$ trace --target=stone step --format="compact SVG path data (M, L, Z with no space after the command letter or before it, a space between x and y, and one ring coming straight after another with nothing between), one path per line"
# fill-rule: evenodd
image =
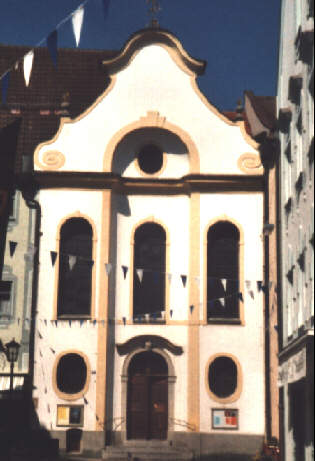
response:
M127 446L123 447L108 447L104 449L102 454L103 460L112 461L193 461L193 453L187 450L179 450L174 448L166 447L153 447L146 446L138 447Z

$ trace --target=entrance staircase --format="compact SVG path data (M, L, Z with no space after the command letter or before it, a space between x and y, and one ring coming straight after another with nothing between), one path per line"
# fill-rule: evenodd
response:
M107 447L103 450L102 459L109 461L192 461L194 457L193 453L188 449L183 446L175 447L161 443L151 442L150 441L132 445L127 444L119 447Z

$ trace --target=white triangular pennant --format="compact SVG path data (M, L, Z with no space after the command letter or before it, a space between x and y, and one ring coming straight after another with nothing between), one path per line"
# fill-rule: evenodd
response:
M82 5L80 8L79 8L73 13L72 18L72 25L76 43L77 48L78 47L80 40L82 26L83 22L84 14L84 9Z
M73 255L69 255L69 266L71 272L77 261L77 256Z
M251 281L250 280L246 280L245 283L247 290L250 290L251 288Z
M28 87L32 70L33 63L34 57L34 50L32 50L24 56L23 66L24 72L25 85Z
M227 280L225 279L221 279L221 282L223 286L224 290L224 292L226 292L227 284Z
M136 269L136 272L140 282L142 282L143 276L143 269Z
M219 298L218 300L223 308L224 306L225 308L225 298Z
M111 272L112 268L112 264L111 263L106 263L105 265L105 269L108 276Z

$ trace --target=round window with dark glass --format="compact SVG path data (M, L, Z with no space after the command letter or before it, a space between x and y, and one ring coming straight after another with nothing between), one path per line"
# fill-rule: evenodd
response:
M138 154L137 158L139 166L142 171L147 174L152 174L156 173L162 169L163 163L163 153L161 149L157 146L153 144L148 144L141 148L140 152Z
M87 367L85 362L83 358L78 354L73 353L69 353L61 357L58 364L57 369L57 386L60 391L64 393L71 394L75 394L83 390L85 386L87 378Z
M219 398L225 398L229 397L235 393L237 386L238 379L237 366L235 362L229 357L222 356L217 358L210 364L208 377L209 385L211 392Z

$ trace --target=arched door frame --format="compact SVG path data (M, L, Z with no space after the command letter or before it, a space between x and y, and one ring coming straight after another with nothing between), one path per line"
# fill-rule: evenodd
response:
M168 369L168 433L167 440L169 440L172 432L174 432L175 400L175 385L176 381L175 370L171 359L165 351L157 348L146 347L144 348L139 348L128 354L124 361L121 378L121 410L122 432L122 439L123 443L128 443L127 436L127 405L128 383L128 372L130 363L135 356L142 352L152 352L161 355L167 363Z

